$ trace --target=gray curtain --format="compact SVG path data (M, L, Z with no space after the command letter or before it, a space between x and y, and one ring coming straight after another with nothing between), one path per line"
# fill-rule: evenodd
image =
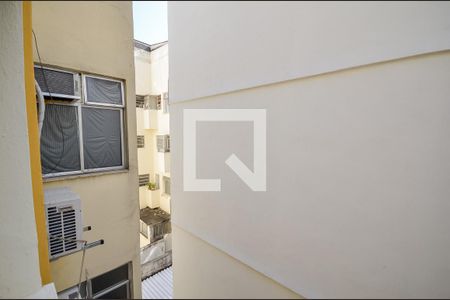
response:
M87 100L91 102L103 103L108 104L117 104L122 105L122 95L121 86L120 82L105 80L96 78L86 77Z
M122 166L121 133L120 110L83 107L82 110L83 133L84 159L85 169L102 168L107 167Z
M78 120L77 107L72 106L54 105L50 104L46 105L45 116L41 137L41 161L43 174L55 173L73 171L77 171L81 169L80 158Z

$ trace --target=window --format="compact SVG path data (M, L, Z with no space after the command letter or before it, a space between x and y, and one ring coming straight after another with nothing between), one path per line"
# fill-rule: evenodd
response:
M41 154L42 170L44 174L75 172L81 170L80 148L78 110L76 106L54 104L46 105L44 122L41 135Z
M86 169L95 169L111 167L117 167L122 165L122 152L121 129L121 110L87 107L83 107L82 110L83 142L84 150L84 161Z
M41 156L42 170L44 177L49 177L73 174L120 169L124 168L124 136L123 121L124 105L123 82L106 78L95 77L83 74L83 91L81 99L70 102L51 101L46 104L45 117L41 137Z
M144 135L138 135L137 138L137 148L144 148L145 146L145 140Z
M132 268L132 263L131 262L96 277L80 283L80 289L81 299L129 299L133 298L132 289L132 276L131 272ZM64 299L78 299L78 285L61 292L65 294L60 298ZM76 292L72 293L75 288Z
M127 299L132 298L131 292L130 271L130 263L117 268L113 270L96 277L90 280L90 289L89 293L93 299Z
M170 189L170 178L165 176L163 176L164 192L165 194L169 195L171 194Z
M155 179L156 189L160 189L160 178L159 174L155 174Z
M86 103L101 105L123 106L123 86L121 81L111 79L107 79L95 76L86 75L84 76L85 90L85 95Z
M158 135L157 138L157 151L160 152L170 152L170 135Z

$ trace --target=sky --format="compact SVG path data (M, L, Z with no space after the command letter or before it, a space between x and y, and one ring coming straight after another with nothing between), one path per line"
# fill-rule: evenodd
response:
M134 36L135 39L149 44L153 44L168 40L167 19L167 1L133 1Z

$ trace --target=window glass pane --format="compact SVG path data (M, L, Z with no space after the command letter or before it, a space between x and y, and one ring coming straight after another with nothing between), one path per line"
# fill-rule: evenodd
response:
M159 174L155 174L155 177L156 189L159 189L160 187L160 179Z
M69 106L48 104L45 110L45 116L41 136L41 156L42 170L43 174L55 173L73 171L77 171L81 169L80 158L79 139L78 122L77 107L73 106Z
M163 177L164 181L164 193L170 195L170 178L166 177Z
M129 299L130 297L128 294L128 284L125 284L97 298L98 299Z
M117 110L82 107L83 136L84 156L85 169L89 169L122 166L121 131L120 111Z
M94 295L124 280L128 280L128 264L122 266L101 275L96 277L91 280L92 288L92 292Z
M86 77L86 81L87 101L89 102L93 102L109 104L117 104L122 105L122 98L121 83L119 82L96 78Z

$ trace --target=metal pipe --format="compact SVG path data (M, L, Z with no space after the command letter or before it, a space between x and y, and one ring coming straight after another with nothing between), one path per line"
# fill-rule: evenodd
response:
M102 239L100 240L98 240L91 243L87 243L84 247L84 249L82 248L72 252L59 256L60 257L50 259L50 261L53 261L59 259L59 258L74 254L75 253L91 248L104 244L104 240Z

